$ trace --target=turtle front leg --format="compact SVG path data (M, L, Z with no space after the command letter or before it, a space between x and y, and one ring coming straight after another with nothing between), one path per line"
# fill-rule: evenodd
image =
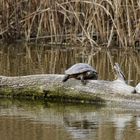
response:
M69 78L69 75L65 75L63 79L62 78L62 82L66 82Z
M87 81L86 83L86 80L84 80L84 76L82 75L80 75L80 79L82 84L85 85L86 85Z

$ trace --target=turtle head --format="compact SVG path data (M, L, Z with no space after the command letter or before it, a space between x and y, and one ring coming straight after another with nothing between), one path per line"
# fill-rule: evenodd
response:
M87 79L92 79L97 80L98 78L98 73L94 71L88 71L87 74Z

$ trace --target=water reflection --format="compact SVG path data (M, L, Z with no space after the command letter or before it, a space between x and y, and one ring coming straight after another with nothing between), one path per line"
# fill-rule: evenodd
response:
M115 139L118 140L122 139L129 140L139 140L140 134L140 109L137 110L125 109L117 107L101 107L94 105L82 105L74 104L76 105L69 104L65 104L49 103L37 101L22 101L16 100L0 99L0 135L1 139L6 140L24 140L22 139L31 140L29 139L38 140L47 140L45 139L54 140L84 140L103 140L101 139L111 140Z
M94 66L95 66L97 70L99 73L100 79L107 79L111 80L114 79L114 75L113 66L115 62L118 62L121 66L122 70L124 71L126 76L128 80L133 80L132 84L136 85L139 82L140 78L140 52L130 49L132 50L118 50L114 49L110 50L111 51L105 49L99 50L92 50L88 48L78 48L74 47L68 48L59 48L59 46L55 47L43 46L25 45L17 44L13 46L0 46L0 75L8 75L12 76L33 74L48 73L64 73L65 69L66 69L70 66L76 63L82 62L89 63Z

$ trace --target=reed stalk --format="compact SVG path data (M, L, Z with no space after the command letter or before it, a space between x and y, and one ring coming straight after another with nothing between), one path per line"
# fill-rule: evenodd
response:
M0 0L0 40L11 41L21 40L32 41L36 41L40 40L53 43L62 42L60 43L68 42L76 44L79 43L83 44L84 43L90 44L92 47L97 46L103 45L108 47L114 44L115 41L118 47L125 47L134 46L136 41L140 41L139 37L140 35L139 31L140 29L140 4L139 0L103 0L105 1L99 0L94 1L92 0L37 0L39 1L33 0Z

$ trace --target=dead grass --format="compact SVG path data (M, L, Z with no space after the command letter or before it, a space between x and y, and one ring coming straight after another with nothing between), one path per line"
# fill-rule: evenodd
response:
M103 45L109 47L113 45L117 46L122 47L134 46L135 42L140 40L140 4L139 0L95 0L97 1L89 0L29 0L0 0L0 36L2 40L10 41L19 40L24 40L29 41L33 40L37 42L37 41L42 40L46 42L58 42L81 43L81 45L88 43L92 46L96 46Z

